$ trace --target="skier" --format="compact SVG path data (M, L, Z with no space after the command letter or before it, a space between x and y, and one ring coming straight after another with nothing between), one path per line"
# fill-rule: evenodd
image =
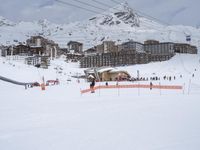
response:
M192 74L192 77L194 77L194 74Z
M119 85L117 80L116 85L117 87Z
M90 85L91 93L92 93L96 92L94 90L95 82L95 78L92 78L92 81Z
M163 78L165 81L166 77L166 76L164 76Z
M61 83L60 82L58 78L56 78L56 83L57 85Z
M152 90L153 85L151 81L150 84L150 90Z

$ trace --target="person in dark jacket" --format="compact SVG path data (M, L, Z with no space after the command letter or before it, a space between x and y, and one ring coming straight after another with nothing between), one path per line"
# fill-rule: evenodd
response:
M94 90L95 83L95 79L93 77L91 84L90 85L91 93L92 93L96 92Z
M150 84L150 90L152 90L153 85L151 81Z
M106 82L105 85L108 86L108 82Z

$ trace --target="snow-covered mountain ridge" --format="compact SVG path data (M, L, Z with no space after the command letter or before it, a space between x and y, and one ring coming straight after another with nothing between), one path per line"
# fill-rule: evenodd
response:
M0 27L5 26L14 26L16 25L12 22L1 16L0 17Z
M18 42L25 42L28 37L35 35L41 35L58 43L60 47L66 47L68 41L75 40L84 43L84 49L92 47L95 45L99 44L104 40L111 40L115 41L119 43L132 39L139 42L143 42L148 39L153 39L161 41L178 42L185 42L185 35L191 35L192 39L191 44L198 46L200 45L200 29L188 26L177 25L175 26L169 26L163 25L155 21L151 20L139 15L125 3L110 9L104 13L96 15L87 20L68 24L56 24L52 23L47 20L42 20L30 22L26 22L22 21L18 23L14 23L0 16L0 44L7 45L14 44L18 44Z

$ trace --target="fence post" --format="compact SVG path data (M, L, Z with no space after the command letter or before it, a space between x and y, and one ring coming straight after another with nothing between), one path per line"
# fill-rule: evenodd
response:
M119 97L120 95L119 83L117 83L118 95Z
M188 96L190 93L190 89L191 83L191 79L189 80L188 91Z
M185 82L183 85L183 96L185 93Z
M140 83L138 81L138 96L140 96Z
M80 96L82 96L81 87L80 89Z
M100 89L101 91L100 81L99 83L99 97L100 95Z
M159 85L160 97L161 95L161 83L159 81Z

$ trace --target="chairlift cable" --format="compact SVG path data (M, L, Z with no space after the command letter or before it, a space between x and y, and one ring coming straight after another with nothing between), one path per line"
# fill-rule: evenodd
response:
M69 3L65 1L59 0L55 0L56 2L66 5L72 6L86 11L94 13L99 13L99 12L85 8L71 3Z
M78 2L84 5L89 6L100 10L107 11L105 9L98 7L89 3L83 2L79 0L72 0Z

